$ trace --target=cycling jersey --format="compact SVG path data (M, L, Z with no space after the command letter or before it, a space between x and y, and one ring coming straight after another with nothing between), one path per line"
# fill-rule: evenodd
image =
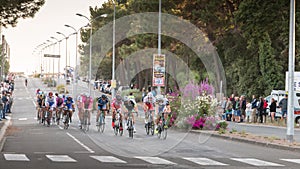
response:
M47 99L45 100L46 104L50 106L50 107L54 107L56 104L56 99L53 97L50 98L49 96L45 98Z
M69 100L65 99L64 103L65 105L65 107L66 105L68 109L72 109L73 107L72 106L74 102L73 103L73 99Z
M125 108L129 111L132 111L133 110L135 106L134 102L130 100L131 101L129 101L125 103L124 104Z
M85 109L91 109L93 104L93 99L91 97L83 96L81 98L81 102L82 102Z
M111 105L113 109L117 109L116 110L121 108L122 102L123 101L119 101L116 99L114 99Z
M150 110L154 110L154 106L153 106L155 102L155 98L153 96L149 96L147 95L144 99L143 101L147 107L149 111Z
M102 98L98 98L98 110L102 110L108 108L106 106L108 102L108 100L107 99L103 100Z

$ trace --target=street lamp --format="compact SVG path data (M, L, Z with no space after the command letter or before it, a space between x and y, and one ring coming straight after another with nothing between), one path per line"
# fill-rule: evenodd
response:
M57 79L58 84L59 84L60 74L60 58L62 57L59 57L58 60L58 66ZM53 37L49 37L56 40L57 40L57 41L59 45L59 55L61 55L60 46L60 42L63 40L58 40L58 39L52 36Z
M61 35L64 36L65 40L66 38L66 59L65 72L65 80L67 80L67 65L68 67L67 62L67 52L68 54L67 49L67 43L68 37L64 34L60 32L56 32L56 33ZM67 81L65 82L67 83ZM66 85L67 85L68 84L66 84Z
M70 28L74 30L75 31L74 34L76 34L76 51L75 58L76 56L75 61L75 68L74 75L75 79L73 79L73 87L74 85L74 80L75 82L75 92L73 92L74 96L73 98L75 98L75 97L77 93L77 62L78 52L77 48L78 44L78 32L75 28L71 26L66 24L67 25L63 25ZM70 59L69 60L70 62Z

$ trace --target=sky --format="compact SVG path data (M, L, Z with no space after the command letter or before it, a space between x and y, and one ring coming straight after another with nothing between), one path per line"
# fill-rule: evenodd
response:
M19 19L19 21L16 27L9 27L1 31L4 34L7 41L10 46L10 53L11 57L10 64L10 72L23 72L30 74L35 71L40 72L40 56L38 50L34 51L37 46L49 40L55 42L56 40L49 38L52 36L60 40L64 38L63 36L56 33L57 32L61 32L67 36L75 32L72 29L64 26L66 24L70 25L77 29L88 24L88 20L82 17L77 16L76 13L82 14L88 17L90 16L89 7L101 6L101 5L105 0L46 0L46 2L42 8L37 12L34 18ZM75 65L76 41L76 37L75 35L68 38L68 54L70 58L71 66ZM53 67L53 60L55 65L54 69L56 73L58 69L57 65L58 63L58 59L43 61L44 65L52 68L50 69L46 68L51 72ZM65 55L66 51L65 40L63 40L60 45L61 57L61 65L65 65ZM59 54L59 49L58 44L45 49L43 52L53 54ZM47 43L51 45L51 42ZM61 72L63 68L61 67Z

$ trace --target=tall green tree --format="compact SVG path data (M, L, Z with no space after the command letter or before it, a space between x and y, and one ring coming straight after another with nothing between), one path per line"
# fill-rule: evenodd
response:
M34 17L35 13L44 5L45 1L46 0L1 0L0 3L0 25L7 27L8 25L15 26L16 26L17 23L19 18L23 18Z

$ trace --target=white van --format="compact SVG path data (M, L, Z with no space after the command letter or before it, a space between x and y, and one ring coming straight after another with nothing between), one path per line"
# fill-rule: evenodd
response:
M267 111L269 115L269 112L270 114L269 107L271 103L271 99L274 98L277 102L277 106L279 106L279 102L284 98L287 93L286 91L282 90L272 90L271 95L267 96L265 99L266 99L268 103L268 107ZM292 97L294 98L294 109L295 123L296 123L300 124L300 91L295 91L294 94L296 96ZM275 118L281 118L282 114L281 113L281 109L278 107L276 110Z

